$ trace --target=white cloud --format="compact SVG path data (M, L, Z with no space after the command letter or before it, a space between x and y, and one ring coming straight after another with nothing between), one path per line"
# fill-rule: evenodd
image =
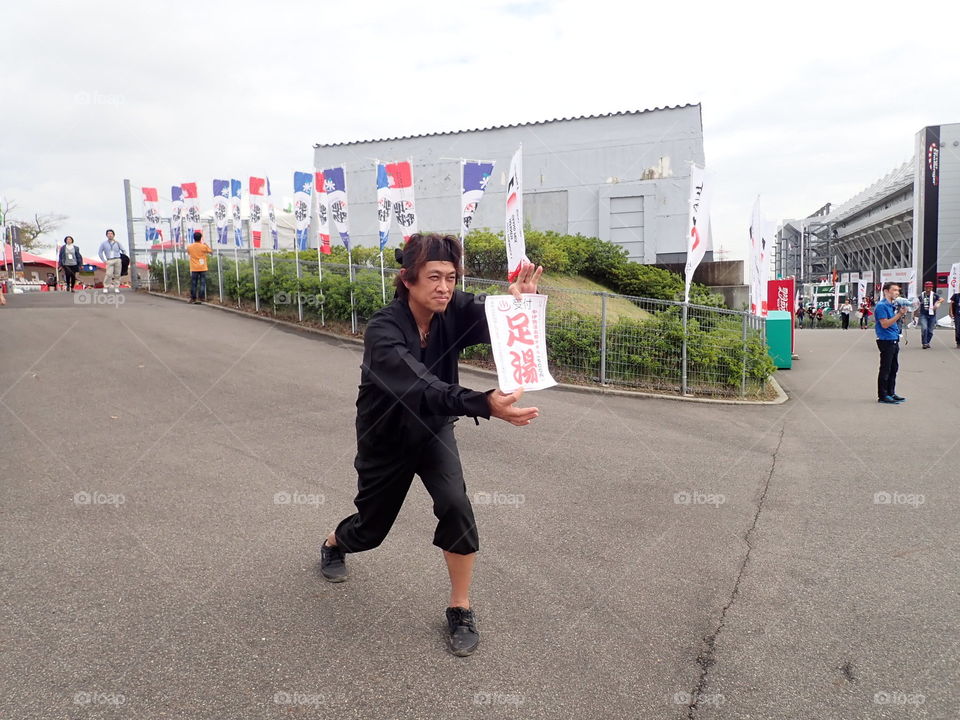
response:
M0 192L18 201L24 213L54 211L70 216L62 231L76 236L81 247L98 243L105 227L123 227L122 178L158 187L165 196L171 184L196 180L205 203L210 203L212 178L269 174L277 196L292 194L292 171L312 167L312 144L478 127L701 101L707 164L718 185L713 204L715 238L738 253L743 248L752 201L759 192L770 219L796 216L849 197L911 156L913 134L925 124L960 121L955 44L939 30L959 14L947 2L913 13L899 5L859 8L818 1L791 8L765 3L500 2L471 5L433 0L417 3L374 2L134 4L105 0L91 9L67 2L38 2L5 9L5 43L0 47L6 111L0 117Z

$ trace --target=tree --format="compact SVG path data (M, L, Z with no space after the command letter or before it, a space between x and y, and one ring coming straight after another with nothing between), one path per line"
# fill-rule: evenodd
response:
M42 236L51 233L61 226L68 216L52 213L35 213L32 221L15 219L9 216L18 208L16 202L6 201L2 210L2 214L8 227L15 226L19 229L19 237L22 248L27 251L31 251L47 246L41 241Z

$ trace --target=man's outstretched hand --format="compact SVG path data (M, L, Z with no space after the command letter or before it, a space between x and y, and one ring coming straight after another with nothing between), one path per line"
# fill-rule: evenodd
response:
M506 394L499 390L495 390L488 395L487 399L491 417L496 417L517 426L523 426L527 425L540 414L537 407L522 408L515 407L515 403L518 402L524 391L520 388L512 393Z
M524 262L516 279L508 288L509 292L517 299L521 299L521 293L528 293L534 294L538 292L538 282L542 274L543 270L542 266L536 266L529 262Z

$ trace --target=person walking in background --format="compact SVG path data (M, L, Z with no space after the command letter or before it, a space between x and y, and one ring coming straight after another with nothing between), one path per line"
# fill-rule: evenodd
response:
M98 257L105 263L106 271L103 282L103 292L107 293L111 286L115 293L119 293L119 281L121 276L122 264L121 255L125 254L124 250L115 238L115 232L109 228L106 232L106 240L102 242L98 250Z
M921 332L922 349L927 349L931 347L932 339L936 322L936 313L943 301L939 294L934 289L932 280L924 282L924 288L919 300L919 321Z
M860 327L862 330L868 328L869 324L869 320L871 313L869 302L866 298L860 304Z
M841 317L842 329L845 330L849 328L850 315L852 314L853 310L852 304L845 298L844 302L839 309Z
M821 326L823 319L823 307L817 307L815 313L816 321L816 325L818 328Z
M82 266L83 260L79 248L75 245L73 237L68 235L64 239L64 244L59 251L58 262L64 274L65 285L68 292L74 292L74 288L76 283L76 276Z
M191 283L190 288L191 304L199 304L206 299L206 277L208 268L207 256L213 252L209 246L202 242L202 231L196 230L193 237L194 242L186 249L190 259Z
M900 322L908 312L907 306L895 304L900 292L899 284L887 281L883 286L884 299L875 306L875 324L876 340L880 356L880 363L878 375L878 402L884 404L899 404L907 399L895 393L896 378L899 368L898 359L901 330Z
M802 304L800 304L797 309L796 313L798 324L799 329L803 329L803 325L805 313L805 310Z
M960 349L960 291L952 295L949 299L949 314L953 321L954 327L956 347Z

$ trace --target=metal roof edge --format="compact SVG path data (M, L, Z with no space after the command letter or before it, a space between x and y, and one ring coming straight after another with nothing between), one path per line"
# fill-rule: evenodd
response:
M577 116L510 124L450 131L443 131L392 137L349 141L334 143L314 143L313 149L339 147L379 142L390 142L410 139L486 131L547 124L557 122L614 117L688 108L701 108L701 131L702 129L702 109L700 103L689 103L681 105L657 107L645 109L622 111L601 114Z

